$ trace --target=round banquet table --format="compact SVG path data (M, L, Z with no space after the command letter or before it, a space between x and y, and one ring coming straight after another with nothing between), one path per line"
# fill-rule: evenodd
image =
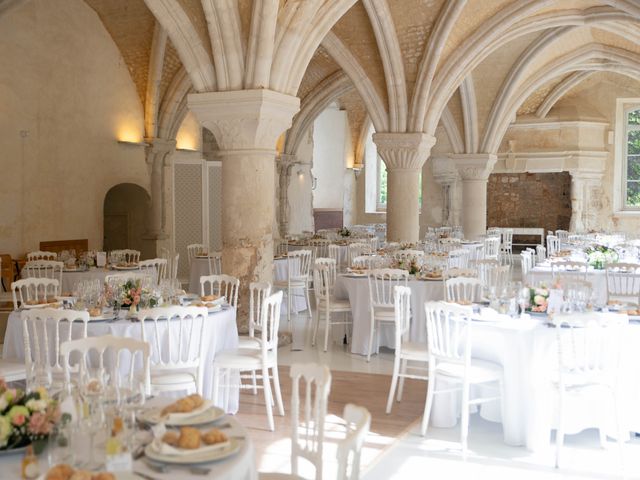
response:
M551 382L554 361L557 357L556 330L545 325L546 318L512 318L492 312L491 318L495 321L472 321L472 358L497 363L503 367L504 388L502 401L489 402L480 406L480 415L487 420L502 423L505 444L515 446L525 446L531 450L542 450L550 447L551 427L555 428L557 401ZM640 351L636 348L640 341L640 323L630 323L626 328L621 349L619 405L625 431L640 431ZM597 413L602 411L602 397L590 398L589 402L573 403L569 394L565 414L567 434L576 433L586 428L594 428L600 422ZM430 421L434 427L447 428L455 426L460 414L460 394L456 392L435 395ZM607 434L613 438L617 437L612 408L607 405ZM447 388L442 379L438 379L436 388ZM472 389L471 398L479 394L480 390ZM487 389L483 394L490 397L493 392ZM609 313L601 315L619 315Z
M274 258L274 270L273 274L275 282L286 282L288 274L288 257ZM295 289L291 299L292 305L292 313L296 314L307 309L307 304L303 289ZM285 296L285 298L282 303L281 310L281 315L287 313L288 303ZM298 260L294 258L293 262L298 262Z
M359 276L339 275L334 288L334 295L339 299L349 299L353 320L353 329L351 343L351 351L356 354L367 355L369 338L371 329L370 318L370 296L367 276ZM439 301L444 300L444 285L442 280L420 280L410 279L407 284L411 289L411 307L412 315L410 335L410 340L414 342L426 342L427 335L426 330L426 319L424 309L424 303L430 301ZM383 325L380 331L380 346L395 348L394 325Z
M239 451L230 457L200 466L211 470L207 475L193 474L186 468L177 467L168 469L166 473L159 473L149 468L144 457L133 462L133 471L141 473L158 480L164 479L171 480L178 478L189 480L197 480L211 478L218 480L257 480L256 457L254 446L245 428L233 417L228 417L224 420L231 426L222 430L229 436L238 437L241 444ZM18 454L0 456L0 469L2 479L11 480L21 478L21 461L24 455ZM43 475L48 470L46 449L39 457L40 471ZM166 399L157 397L146 402L146 406L163 406L167 403Z
M190 270L189 292L195 294L200 295L200 277L210 275L209 259L200 257L196 257L192 259Z
M591 282L593 291L597 294L596 304L600 305L604 305L608 302L607 293L607 282L605 270L596 270L591 267L589 267L587 271L586 278L587 281ZM536 285L542 282L550 286L552 279L552 273L551 266L546 264L542 264L533 268L529 271L528 278L524 280L533 285ZM574 273L568 272L564 275L575 275Z
M203 344L202 359L204 363L203 396L212 400L213 391L213 363L216 352L228 349L238 348L238 334L236 322L236 312L234 308L210 313L203 329ZM14 311L9 316L5 337L3 359L24 361L24 338L20 312ZM88 336L93 337L105 335L111 335L120 337L141 338L141 324L124 319L111 322L94 320L89 322L88 329ZM227 413L237 413L239 405L239 389L235 386L229 393L229 400L226 406ZM162 334L167 335L162 340L176 342L180 338L177 325L173 325L170 333L166 328ZM213 399L216 405L223 406L226 392L220 390L218 399ZM78 339L81 335L81 325L75 324L72 337ZM53 327L49 336L50 343L54 341ZM157 352L153 346L151 355L152 361ZM61 335L66 334L61 327ZM184 338L185 343L189 340Z

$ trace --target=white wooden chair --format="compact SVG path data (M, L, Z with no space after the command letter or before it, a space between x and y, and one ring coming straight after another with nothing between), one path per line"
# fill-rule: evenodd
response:
M166 278L173 279L177 279L179 263L180 255L181 254L177 253L175 255L171 257L167 267L167 274Z
M46 303L50 298L60 295L60 285L58 280L46 278L28 278L15 281L11 284L12 298L15 311L23 304Z
M587 273L588 267L588 263L569 260L564 260L562 261L556 261L551 263L551 267L552 277L555 278L560 275L565 276L571 275L583 280L586 280Z
M239 279L229 275L222 274L218 275L200 276L200 294L203 296L212 294L225 297L227 302L228 303L235 308L237 308L238 294L240 283Z
M557 236L561 245L565 244L568 242L569 238L569 231L559 229L555 231L555 236Z
M262 320L261 313L264 300L271 295L271 284L267 282L251 282L249 289L249 316L248 323L249 331L248 335L243 335L239 336L239 348L254 348L259 349L261 340L260 336L262 328Z
M536 263L540 263L546 260L547 256L547 252L546 248L542 245L537 245L536 248Z
M141 272L149 274L152 278L155 285L157 285L161 279L165 278L167 269L167 259L161 258L153 258L155 259L143 260L139 262L139 267Z
M352 268L371 269L379 268L380 258L376 256L370 255L364 255L356 257L352 260L351 266Z
M445 280L445 301L453 303L469 304L481 300L482 282L479 278L458 277Z
M391 384L386 407L386 414L391 413L393 398L398 387L397 401L401 402L405 378L428 380L427 372L428 352L426 343L414 342L409 341L411 314L410 302L411 298L411 288L404 286L395 286L394 291L395 338L394 364ZM423 364L419 366L409 364L409 362ZM413 373L407 372L409 368Z
M460 249L461 247L461 240L456 238L440 238L438 241L438 249L439 251L447 253L453 250Z
M506 263L510 264L512 263L513 245L513 229L509 228L501 228L501 238L500 255L501 259L506 260Z
M187 246L187 252L189 267L191 267L192 262L195 257L199 255L208 255L208 249L206 245L202 244L191 244Z
M304 459L313 465L315 471L313 478L317 480L323 480L323 453L325 426L325 420L331 383L331 374L328 366L312 363L307 364L293 364L290 369L290 376L292 380L291 409L291 426L292 430L291 443L291 468L292 474L280 474L260 473L260 480L293 479L304 479L299 474L299 459ZM304 382L305 388L305 398L300 399L300 381Z
M65 381L65 389L71 388L71 373L76 371L76 364L81 377L95 367L100 378L108 378L111 385L124 385L123 379L128 378L130 382L136 377L138 371L138 377L144 380L146 393L150 394L149 381L150 372L149 367L150 345L145 342L131 338L108 335L103 336L82 338L61 343L60 351ZM72 357L74 364L70 365ZM129 353L125 356L123 352ZM96 353L98 357L96 363Z
M57 255L55 252L41 251L35 251L27 253L26 258L27 262L38 260L45 260L54 261L57 259Z
M357 406L352 404L348 404L344 406L343 415L343 419L346 425L347 432L344 440L339 441L337 452L338 465L337 480L359 480L360 476L360 454L370 428L371 420L371 415L366 408Z
M371 247L369 243L357 242L349 244L348 249L348 258L347 262L348 266L352 266L352 261L357 257L361 256L365 254L371 253Z
M394 286L407 286L409 276L408 271L399 269L379 269L368 272L368 280L370 299L370 327L369 342L367 356L368 363L373 349L374 337L376 338L376 354L379 350L379 332L382 322L392 326L395 322Z
M344 267L343 260L341 257L341 247L338 245L330 244L328 248L328 257L335 261L338 272L342 271Z
M208 257L208 266L210 275L222 275L222 252L212 252Z
M62 278L64 266L63 262L48 260L33 260L28 262L22 267L21 274L22 278L44 278L57 279L62 285Z
M194 307L171 306L141 310L138 315L142 326L141 331L141 340L148 343L152 349L152 354L150 360L150 388L152 394L189 390L202 394L203 390L204 360L202 356L204 322L208 320L208 310L203 307Z
M460 269L464 269L468 268L469 262L469 251L465 249L456 249L452 250L448 253L447 264L447 268L451 269L455 268Z
M420 261L424 256L424 251L420 250L406 249L408 250L400 250L393 252L392 257L397 261L414 261L412 260Z
M534 260L532 255L530 251L524 250L520 252L520 257L522 280L524 283L528 283L529 274L530 270L534 267Z
M548 235L546 239L546 246L547 244L546 252L548 257L553 257L559 252L560 248L560 242L558 237L554 235Z
M64 370L60 360L60 347L61 343L77 338L86 338L90 317L87 311L64 310L49 308L25 310L21 312L25 358L25 364L28 381L34 383L29 387L53 385L61 388L64 383Z
M230 384L229 371L250 372L253 376L254 372L262 372L255 377L261 379L263 385L238 385L239 388L263 388L269 429L274 432L274 424L272 412L272 394L269 369L272 373L277 407L280 415L284 417L284 412L279 381L277 356L278 340L278 332L283 292L279 291L271 295L264 300L261 313L261 322L262 326L260 340L260 349L248 348L240 348L218 352L215 358L213 368L214 388L213 399L218 399L220 386L225 386L228 393ZM221 377L227 377L226 383L221 383Z
M323 239L310 239L309 242L309 246L313 253L313 261L317 258L327 258L329 254L328 249L330 244L329 240Z
M130 264L139 263L140 259L141 252L133 249L123 249L119 250L114 250L110 252L111 256L114 257L119 258L123 261Z
M501 240L499 236L490 236L484 239L484 259L499 260L500 248Z
M607 284L607 301L620 301L640 304L640 264L629 263L606 264L605 269Z
M611 404L617 430L617 442L620 456L622 460L624 437L629 433L623 431L620 414L618 409L617 386L616 380L620 364L621 343L624 333L624 329L628 324L628 317L621 315L614 319L610 316L591 312L586 314L557 315L552 319L555 325L558 357L557 369L553 369L552 385L558 394L558 406L555 467L559 468L565 433L566 402L569 397L573 403L583 398L592 410L596 404L602 409L598 426L601 446L606 447L606 417ZM611 399L611 403L600 401L594 404L593 395L597 390Z
M465 248L469 253L468 259L470 263L480 260L484 258L484 245L485 244L481 243L474 244L465 246Z
M286 256L288 252L288 241L284 239L274 239L274 246L273 248L275 257L279 257Z
M434 395L458 390L462 390L461 413L461 440L463 457L466 457L470 406L501 399L503 388L503 370L501 366L491 362L471 358L472 342L470 308L439 302L426 302L425 307L429 356L429 379L425 406L421 429L422 436L426 435ZM493 396L470 399L471 387L475 385L497 386L499 393ZM445 388L436 390L439 377L448 384ZM448 386L454 384L453 388Z
M332 325L351 325L352 321L346 320L351 311L351 307L348 300L339 300L334 297L333 292L335 281L335 269L331 269L331 265L324 263L316 263L313 274L316 303L316 318L312 342L312 346L315 346L318 328L320 321L324 316L325 324L325 328L324 351L327 352L329 335ZM334 313L343 313L343 321L332 321L330 315Z
M287 279L274 282L274 287L285 292L287 296L287 321L291 326L291 313L293 306L292 301L294 295L304 295L310 318L312 321L311 306L308 288L309 281L312 265L312 254L311 250L297 250L289 252L287 259Z

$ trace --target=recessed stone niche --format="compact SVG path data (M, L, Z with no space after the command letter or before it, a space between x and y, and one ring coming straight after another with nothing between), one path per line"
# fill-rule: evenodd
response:
M561 229L568 230L572 213L571 202L571 176L569 172L557 173L505 173L491 174L488 181L487 196L487 226L502 227L530 227L543 228L547 231ZM517 243L534 243L538 240L534 237L530 238L518 237Z

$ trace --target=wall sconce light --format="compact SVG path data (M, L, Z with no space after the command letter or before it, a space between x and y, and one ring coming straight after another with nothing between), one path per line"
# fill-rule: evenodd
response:
M117 140L117 143L124 145L133 146L141 146L146 147L150 145L149 143L143 142L136 142L121 140Z
M361 164L355 164L350 168L352 169L354 173L356 178L358 178L363 168L363 165Z

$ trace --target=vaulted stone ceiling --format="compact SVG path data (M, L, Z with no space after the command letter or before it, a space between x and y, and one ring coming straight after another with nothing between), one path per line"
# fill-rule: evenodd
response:
M501 137L516 115L543 114L559 99L601 70L615 71L631 77L640 70L640 4L633 0L263 0L259 5L250 0L84 0L95 10L121 51L143 104L147 101L150 58L156 22L169 33L158 88L160 99L164 98L172 81L187 72L191 84L177 92L238 89L243 88L270 88L311 100L317 97L318 91L346 82L337 72L344 71L352 83L352 90L345 93L344 87L334 88L336 101L347 110L353 141L359 137L366 116L370 117L378 131L421 131L432 134L445 116L448 130L464 139L463 151L493 151L499 146ZM183 115L185 103L174 111Z

